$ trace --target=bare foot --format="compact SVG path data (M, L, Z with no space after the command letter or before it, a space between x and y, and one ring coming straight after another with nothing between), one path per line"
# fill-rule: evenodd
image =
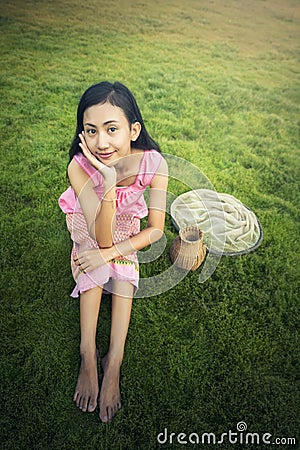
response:
M100 411L99 416L102 422L106 423L111 421L116 413L121 407L120 386L119 387L120 375L120 362L116 361L109 361L107 354L102 360L101 363L104 373L101 389L100 395L99 406Z
M73 399L78 407L84 412L92 412L96 409L97 405L97 399L99 391L98 377L97 368L97 353L93 354L81 354L81 365Z

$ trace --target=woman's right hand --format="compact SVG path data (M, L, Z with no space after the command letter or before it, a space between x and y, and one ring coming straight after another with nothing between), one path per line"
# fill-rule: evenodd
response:
M79 267L82 272L88 272L107 263L110 259L109 254L109 249L99 249L93 248L95 249L89 249L81 252L74 257L75 264Z
M79 144L80 148L81 148L84 155L88 160L92 166L96 168L103 176L105 181L108 181L115 184L116 182L116 172L114 167L113 166L111 167L104 164L95 157L90 150L87 145L84 134L84 131L78 135L81 141Z

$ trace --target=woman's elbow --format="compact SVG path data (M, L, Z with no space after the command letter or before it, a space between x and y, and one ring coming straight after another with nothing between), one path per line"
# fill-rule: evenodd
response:
M99 239L98 241L97 239L97 243L99 247L100 248L109 248L113 246L113 242L114 241L110 240Z
M159 228L155 228L153 227L150 234L150 242L151 244L161 239L164 233L163 229Z
M96 240L99 247L102 248L109 248L113 246L113 238L111 235L107 236L100 235L102 236L98 237L100 236L96 236Z

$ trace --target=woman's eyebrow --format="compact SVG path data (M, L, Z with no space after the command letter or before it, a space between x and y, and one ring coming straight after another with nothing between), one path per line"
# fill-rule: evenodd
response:
M115 120L111 119L113 120L109 120L103 123L103 125L107 125L111 123L119 123L119 121Z
M111 119L112 120L109 120L103 123L104 126L109 124L112 123L119 123L119 121ZM84 125L86 126L90 126L96 128L96 125L89 123L85 123Z

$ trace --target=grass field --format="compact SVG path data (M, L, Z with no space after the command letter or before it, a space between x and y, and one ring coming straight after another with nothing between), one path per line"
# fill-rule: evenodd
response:
M299 252L299 67L299 27L300 9L298 0L202 0L130 1L74 0L0 0L2 90L0 99L1 129L1 325L1 426L0 447L6 450L63 450L187 448L209 448L213 446L174 443L158 444L157 435L167 427L168 433L215 433L218 439L224 433L237 431L237 422L245 421L248 433L272 434L271 441L283 438L275 448L297 448L288 444L287 438L296 438L299 446ZM240 257L222 258L214 274L203 284L198 283L199 271L193 272L168 292L135 301L122 370L121 386L123 407L111 425L101 425L96 414L83 414L71 402L79 365L79 304L68 296L73 286L69 263L71 243L57 199L68 185L65 175L69 146L75 130L76 107L82 92L91 84L105 79L124 82L136 96L148 129L166 153L184 158L198 167L209 179L217 191L234 195L258 214L264 230L264 242L255 252ZM107 349L110 324L110 297L103 300L98 330L98 341L102 355ZM170 266L167 250L156 262L141 266L142 275L152 276ZM260 446L230 443L227 436L220 448L270 448L260 441ZM177 235L168 215L165 232L169 245ZM169 189L176 195L182 192L182 186L171 179Z

